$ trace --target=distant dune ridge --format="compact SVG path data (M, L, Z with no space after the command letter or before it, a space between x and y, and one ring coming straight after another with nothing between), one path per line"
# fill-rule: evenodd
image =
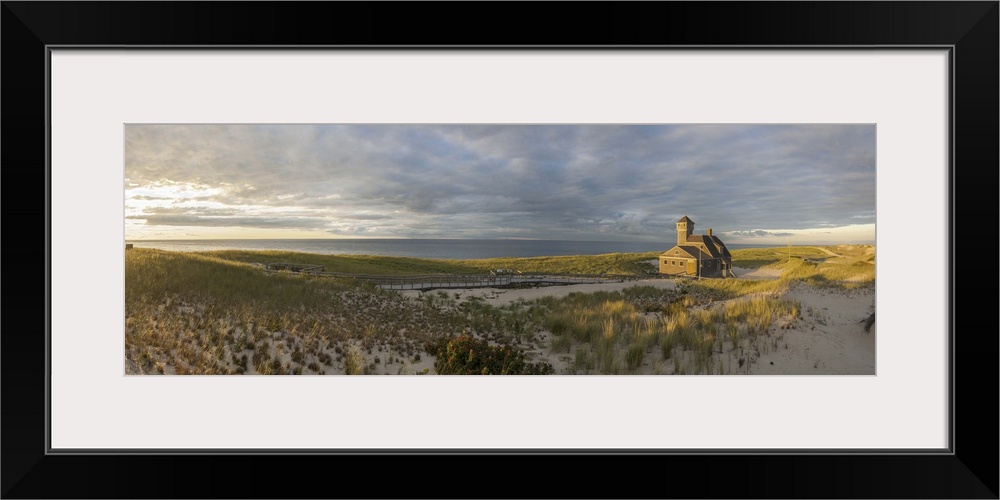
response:
M130 374L369 374L502 373L605 374L876 374L875 249L873 245L840 245L732 249L734 279L665 278L657 274L657 252L472 260L437 260L381 256L329 255L274 251L235 250L203 252L175 252L137 247L126 252L125 373ZM391 291L350 279L264 271L263 263L296 262L344 272L395 275L443 273L474 274L497 268L524 272L617 275L616 281L595 284L537 287Z

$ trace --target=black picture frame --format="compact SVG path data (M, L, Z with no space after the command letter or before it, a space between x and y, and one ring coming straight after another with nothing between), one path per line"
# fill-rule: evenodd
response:
M992 312L978 313L973 297L994 305L997 295L992 252L963 254L965 240L992 248L994 237L981 238L997 226L999 2L680 2L559 4L545 11L538 4L243 2L2 2L3 147L0 151L7 180L5 215L9 237L2 254L14 268L37 271L12 283L17 292L6 294L2 341L2 495L6 498L113 498L490 497L891 498L998 498L997 320ZM480 48L499 47L719 47L950 47L952 65L952 140L950 237L952 334L951 452L927 454L772 454L696 453L690 454L448 453L328 455L287 453L283 454L49 454L46 438L49 253L47 53L50 47L136 47L407 46ZM372 484L358 481L359 474L378 469L387 480ZM310 477L308 466L330 470L330 477Z

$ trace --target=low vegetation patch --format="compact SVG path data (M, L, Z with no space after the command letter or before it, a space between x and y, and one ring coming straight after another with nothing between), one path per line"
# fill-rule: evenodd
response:
M551 374L555 371L550 363L531 363L526 361L524 352L510 345L490 345L488 341L474 338L466 334L453 338L443 338L433 342L427 342L426 351L437 358L434 365L436 373L444 375L528 375Z
M620 292L574 293L562 298L547 297L528 303L546 308L542 325L553 334L552 351L560 352L573 350L575 354L568 369L572 373L628 374L646 372L643 366L672 361L674 365L673 373L735 373L748 370L753 360L763 352L778 348L771 334L777 331L775 324L789 325L800 317L800 306L797 302L778 299L770 295L752 295L716 301L704 295L700 298L683 288L677 291L638 286L625 289ZM721 360L725 356L732 356L732 362L724 366Z

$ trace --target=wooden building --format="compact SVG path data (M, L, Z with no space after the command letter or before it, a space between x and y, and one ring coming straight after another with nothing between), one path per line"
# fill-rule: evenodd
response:
M694 235L693 231L695 223L686 215L676 222L677 236L677 244L659 256L659 270L661 274L694 276L701 277L727 277L734 276L732 269L732 257L728 249L720 239L712 234L712 229L707 229L706 235Z

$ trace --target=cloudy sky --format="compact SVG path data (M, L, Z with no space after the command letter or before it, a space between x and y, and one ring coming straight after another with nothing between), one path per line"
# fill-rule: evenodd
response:
M874 125L222 125L129 125L124 126L126 239L281 238L515 238L608 241L673 241L676 220L685 214L695 221L696 235L710 227L728 243L809 244L875 242L876 134Z

